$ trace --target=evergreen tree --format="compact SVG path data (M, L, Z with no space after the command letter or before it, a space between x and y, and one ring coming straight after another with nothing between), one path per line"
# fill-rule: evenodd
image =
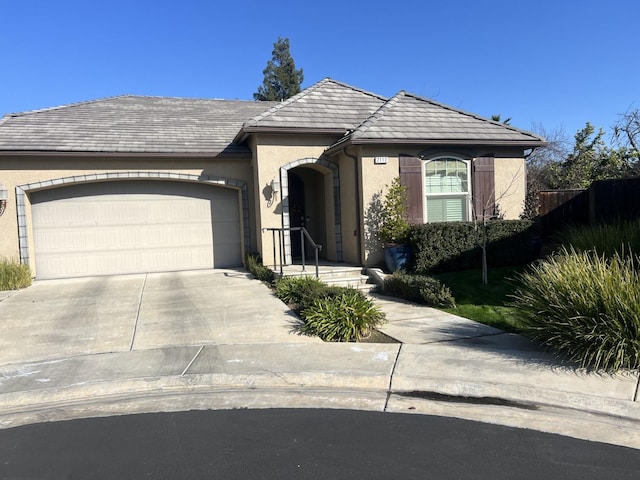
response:
M255 100L264 101L282 101L295 95L301 91L301 85L303 81L303 69L295 69L295 63L290 53L289 39L278 37L278 39L274 44L272 55L272 59L268 61L266 68L263 70L264 78L263 83L253 95Z
M574 135L575 143L572 151L562 163L550 166L551 188L588 188L595 180L622 178L628 175L631 171L628 157L623 150L610 148L604 141L604 132L601 128L596 131L594 126L587 122L585 127Z

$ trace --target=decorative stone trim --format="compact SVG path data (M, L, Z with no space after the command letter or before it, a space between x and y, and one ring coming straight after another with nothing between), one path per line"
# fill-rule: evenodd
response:
M343 261L342 235L341 228L340 186L339 171L338 166L323 158L314 158L310 157L296 160L280 167L280 180L282 204L282 228L290 228L289 202L288 181L288 170L304 165L313 164L321 166L331 171L333 179L334 219L334 228L335 232L336 256L339 262ZM285 264L292 264L291 243L291 239L290 235L284 235Z

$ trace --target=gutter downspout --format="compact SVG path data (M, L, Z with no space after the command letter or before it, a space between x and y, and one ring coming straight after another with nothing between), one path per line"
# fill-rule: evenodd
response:
M358 159L358 157L347 152L348 147L344 147L342 151L346 156L354 160L354 165L356 181L355 188L356 186L356 207L355 211L356 215L357 235L357 254L360 262L364 267L364 262L362 248L362 233L364 228L362 215L360 215L361 211L361 190L360 186L361 178L361 171Z

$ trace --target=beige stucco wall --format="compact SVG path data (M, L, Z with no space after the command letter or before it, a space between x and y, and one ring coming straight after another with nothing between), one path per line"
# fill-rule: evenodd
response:
M384 261L382 244L377 237L375 217L393 179L399 175L399 154L398 150L364 148L362 152L361 164L362 174L362 206L364 218L364 234L362 240L363 261L365 265L370 266L382 265ZM375 157L386 157L386 164L375 164Z
M336 240L341 234L343 261L354 264L379 265L383 260L383 252L372 226L376 206L372 203L381 201L391 182L399 173L399 154L419 156L421 150L415 149L352 147L329 158L323 157L322 161L337 166L339 173L340 199L340 234L336 236L333 171L324 164L315 162L336 139L329 136L253 135L249 141L254 155L252 160L231 159L225 160L182 158L155 158L27 156L0 156L0 181L9 191L10 196L5 214L0 219L0 257L18 258L18 233L15 198L15 186L63 177L87 174L134 171L156 171L220 177L246 182L248 195L250 242L246 249L260 251L267 266L273 264L273 245L271 233L262 233L261 228L281 228L283 224L282 189L271 202L270 190L271 180L286 181L286 172L281 179L281 167L301 167L299 172L311 185L306 202L322 201L323 205L313 205L312 216L317 217L314 232L323 238L323 254L330 260L336 260ZM520 151L494 150L495 158L495 175L496 197L505 218L517 218L522 210L525 196L524 161ZM386 157L386 164L375 164L374 157ZM477 150L473 154L479 156L490 152ZM27 224L32 225L29 216Z
M234 159L226 161L225 160L177 158L134 158L31 156L0 156L0 181L9 192L9 198L6 211L0 219L0 258L19 259L18 227L15 190L16 186L66 177L103 173L151 171L156 172L177 173L201 176L219 177L247 183L249 210L249 218L253 218L253 180L251 164L249 160ZM29 196L27 192L26 208L29 244L29 249L32 255L34 250ZM255 226L249 224L250 242L254 246L256 241ZM34 261L31 266L34 273Z
M495 196L499 211L503 214L505 219L518 219L523 210L526 192L525 169L525 161L523 158L503 157L496 157L494 161L495 181Z
M471 158L491 154L495 155L494 171L495 195L505 219L517 219L522 211L524 203L526 184L524 174L525 163L521 151L517 150L497 149L476 149L472 151L465 150L464 158ZM399 175L399 154L415 156L419 156L425 150L415 149L396 149L390 148L384 149L369 147L357 150L360 156L362 175L362 213L365 219L369 216L377 195L382 201L392 180ZM376 241L375 232L370 231L372 224L365 220L365 232L361 240L364 264L368 266L383 264L383 250L380 242ZM375 164L374 157L386 157L387 164ZM442 152L455 153L455 149L438 149Z
M346 263L356 264L360 264L359 252L358 248L361 210L357 207L358 204L356 184L357 180L356 167L356 160L344 154L336 155L336 160L339 166L340 172L340 184L341 224L342 240L343 258Z
M330 260L336 260L334 217L333 186L333 172L326 167L315 163L321 156L327 147L335 141L335 137L317 136L255 135L254 140L255 170L255 180L259 194L255 199L255 210L259 216L260 228L283 228L283 188L286 184L286 173L281 179L281 167L312 169L322 175L323 185L315 185L317 197L324 197L325 206L313 208L315 212L325 217L315 221L323 223L322 227L317 226L316 233L325 237L322 254ZM258 233L258 248L266 265L273 266L273 237L270 232ZM281 190L272 203L269 197L270 185L274 178L281 182ZM313 200L308 198L308 203ZM308 194L313 195L309 190Z

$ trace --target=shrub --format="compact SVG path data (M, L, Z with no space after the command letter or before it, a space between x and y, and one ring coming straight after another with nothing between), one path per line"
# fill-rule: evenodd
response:
M303 322L302 332L315 335L326 341L357 341L368 336L374 328L384 322L385 318L381 310L360 292L354 289L345 289L332 291L338 295L331 294L327 297L314 300L302 313Z
M0 290L13 290L27 287L31 285L32 281L31 271L28 265L22 264L14 260L0 259Z
M617 252L623 255L632 252L640 252L640 218L633 221L619 221L609 224L605 224L590 226L571 226L566 228L557 234L554 238L557 242L572 247L577 251L582 251L593 250L610 258Z
M425 275L413 275L400 272L397 272L384 278L383 293L387 295L399 297L404 299L421 303L431 306L446 308L455 308L455 301L449 288L436 279Z
M407 190L406 186L402 185L399 177L395 177L392 182L382 204L381 221L381 225L378 234L379 239L384 243L404 243L410 229L410 225L407 216Z
M306 276L302 277L284 277L278 280L275 285L275 292L277 297L284 302L288 304L293 305L295 310L299 312L308 306L316 299L326 295L327 285L315 277Z
M413 226L409 236L409 241L414 255L409 269L416 273L440 273L448 271L466 270L480 268L482 263L480 241L482 225L471 222L446 222L442 223L431 223ZM528 220L492 220L487 223L487 259L490 267L513 266L527 263L536 257L539 249L540 228L537 224Z
M622 368L640 368L640 274L631 255L624 258L615 252L609 260L594 252L577 252L573 249L562 249L560 253L532 267L518 277L522 285L515 291L513 304L520 309L525 330L534 338L543 342L559 353L565 354L582 365L613 371Z
M246 267L257 279L268 283L272 283L274 279L274 272L270 269L262 264L262 259L259 253L248 253L245 257L245 263Z
M275 283L276 296L289 305L299 314L302 320L301 332L316 335L327 341L349 341L358 340L367 336L373 328L384 321L384 314L361 292L351 288L336 286L330 286L314 277L284 277Z

